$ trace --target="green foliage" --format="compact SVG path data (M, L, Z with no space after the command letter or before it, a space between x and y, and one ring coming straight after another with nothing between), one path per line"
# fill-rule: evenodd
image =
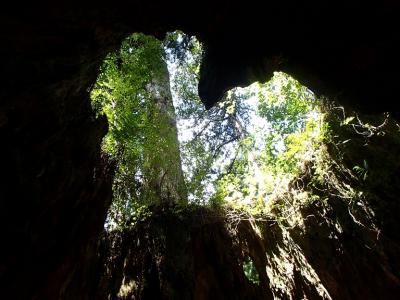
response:
M245 275L247 279L253 283L258 285L260 282L259 275L256 269L252 260L249 256L246 256L243 262L243 270Z
M120 50L107 56L95 86L91 93L92 103L98 114L103 114L107 117L109 124L109 131L104 139L102 147L104 152L117 162L117 166L113 189L113 201L109 213L108 223L114 226L121 226L133 218L135 214L142 206L158 202L168 197L185 198L185 188L179 177L180 163L177 140L173 108L171 112L172 101L169 91L168 73L166 67L164 51L160 42L154 38L140 34L134 34L124 41Z
M254 214L264 211L269 201L287 192L290 181L300 174L305 163L314 159L315 151L322 142L326 131L326 127L323 122L323 116L312 93L292 78L282 73L277 73L271 81L264 84L259 84L254 88L258 101L257 116L267 120L269 126L266 130L256 131L242 140L240 150L231 170L230 174L226 175L219 181L216 195L220 203L223 199L238 209L244 209Z
M282 136L296 132L304 128L308 119L308 114L316 107L316 102L313 93L304 86L301 85L298 81L283 73L275 72L273 79L265 84L261 85L258 94L259 101L258 110L259 115L266 118L270 123L275 133Z
M95 86L91 93L92 104L99 114L105 114L109 122L109 132L103 144L103 149L115 159L119 159L123 155L128 155L130 159L138 159L144 145L144 139L155 134L154 126L151 125L149 121L154 113L154 104L150 100L150 95L146 87L150 82L153 77L159 75L162 58L162 52L158 41L153 38L142 35L135 34L128 38L124 41L121 48L118 52L110 54L105 60Z
M172 75L172 86L175 96L175 106L177 117L181 132L192 132L192 136L181 139L181 151L190 200L199 203L204 203L213 193L216 182L224 171L224 166L233 160L240 141L245 135L243 125L248 119L248 108L244 101L240 101L240 96L230 92L219 104L207 111L204 107L197 93L198 75L202 53L201 45L193 38L190 49L184 54L185 60L179 60L171 51L172 61L179 61Z
M197 93L198 76L202 54L201 44L195 39L178 32L168 34L163 44L154 38L139 34L132 35L124 41L120 50L107 56L96 84L91 94L93 106L99 114L104 114L109 122L109 132L103 141L103 150L118 163L113 187L114 197L108 221L113 226L121 226L131 222L144 207L170 199L174 202L190 201L201 204L228 205L255 213L261 213L265 208L268 201L287 189L290 181L300 173L304 161L312 159L313 151L321 141L325 131L321 115L313 93L285 73L276 73L271 81L263 84L258 83L244 89L233 89L214 107L206 111ZM169 83L169 74L174 98L174 106ZM177 123L181 134L178 142ZM170 66L170 75L167 69L167 62Z
M363 163L363 165L361 166L357 166L359 165L354 166L353 169L359 177L363 179L365 181L367 179L368 169L368 164L366 160L364 158Z
M245 89L234 89L228 92L220 102L208 111L205 110L197 94L198 74L202 52L198 44L192 40L190 49L180 55L186 59L181 60L172 77L173 86L178 102L176 106L178 121L184 124L180 130L193 131L193 136L181 142L181 155L184 161L186 181L190 183L188 189L192 201L203 202L207 198L211 204L222 204L226 203L240 209L246 209L256 213L264 209L266 203L273 195L287 189L288 182L299 173L304 160L311 159L312 153L322 139L324 128L320 111L313 93L285 73L276 73L272 80L264 84L255 84ZM268 127L253 128L252 117L267 123ZM255 97L257 105L251 103ZM176 55L173 60L179 60Z

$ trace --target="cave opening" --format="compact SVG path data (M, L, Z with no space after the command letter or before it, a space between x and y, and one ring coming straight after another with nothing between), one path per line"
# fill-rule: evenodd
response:
M327 133L322 104L313 92L285 73L278 72L267 82L229 90L220 102L210 109L206 109L201 101L197 91L203 48L196 38L178 31L169 33L162 42L152 37L141 34L133 34L123 42L121 49L106 57L96 84L91 92L92 104L98 115L105 115L109 123L109 132L103 140L102 149L117 165L113 188L114 196L105 227L109 229L122 228L135 221L140 213L150 206L159 204L202 205L243 211L252 215L269 213L276 200L288 192L290 182L300 174L305 165L315 160L318 148Z
M366 150L373 139L385 136L387 142L396 144L398 135L395 129L398 125L387 113L379 117L358 114L314 93L287 74L276 71L270 80L228 90L214 107L206 110L197 92L203 48L196 38L178 31L167 34L163 42L142 34L134 34L123 41L121 49L108 55L101 68L101 72L91 93L92 105L98 115L106 115L110 129L103 141L102 150L116 166L113 188L113 198L106 221L100 256L104 270L99 274L103 297L113 295L119 299L161 297L210 299L216 296L230 300L239 290L239 298L280 298L298 291L301 285L301 296L330 299L331 295L319 265L309 261L311 248L299 246L297 234L314 235L318 226L328 231L339 252L346 246L340 239L349 222L360 226L377 236L381 233L368 198L379 197L365 183L377 181L373 165L378 162ZM363 250L371 249L373 241L363 240ZM334 208L341 213L334 218L326 217ZM227 281L224 274L231 274Z

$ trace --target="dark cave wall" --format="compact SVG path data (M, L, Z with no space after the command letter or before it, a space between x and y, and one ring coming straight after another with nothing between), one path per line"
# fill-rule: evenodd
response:
M100 245L100 259L99 264L103 266L98 275L99 284L95 288L94 299L194 299L198 300L213 299L272 299L272 294L269 289L266 276L262 277L263 282L258 286L252 283L245 277L242 266L244 254L242 247L236 240L226 223L225 216L201 207L194 207L177 211L177 207L158 206L151 210L151 217L146 217L133 228L122 231L104 233Z
M336 96L342 101L361 109L378 112L383 110L400 111L395 89L399 64L398 51L397 17L399 5L397 1L386 1L370 6L360 1L343 1L327 3L312 0L303 5L293 1L267 3L264 8L257 3L235 3L228 1L201 1L195 8L184 1L116 1L106 5L96 2L75 3L71 1L45 2L25 4L15 3L0 10L0 21L3 86L0 92L0 153L3 175L0 184L0 224L4 233L0 256L0 277L2 297L17 299L57 299L78 269L82 269L94 254L93 247L101 228L111 196L111 179L107 164L99 152L100 141L107 128L104 120L95 120L90 108L88 91L95 81L99 66L106 53L117 48L121 39L131 32L140 31L161 37L168 30L179 28L191 34L196 34L206 45L207 50L201 72L200 94L208 107L215 102L224 90L239 84L244 85L258 79L266 80L274 70L287 71L317 92Z
M157 207L133 228L104 234L100 244L100 258L97 279L98 284L93 285L92 295L93 299L194 299L198 300L215 299L342 299L347 300L362 299L397 299L400 289L399 262L395 257L400 249L400 243L385 234L377 239L376 233L355 223L347 211L349 205L340 199L330 198L327 205L317 201L298 207L298 213L305 221L292 226L284 220L281 224L273 218L256 221L247 218L235 219L235 212L208 210L204 208L181 209ZM260 278L259 284L253 283L246 278L243 269L243 261L246 256L251 256Z
M3 41L8 47L2 46L4 86L1 92L1 118L0 133L2 140L1 151L3 173L0 191L1 204L0 211L1 226L5 235L1 249L1 265L0 272L2 297L13 299L57 299L63 284L72 276L85 249L92 243L96 244L95 238L102 227L107 207L111 197L111 173L107 174L108 162L99 155L100 142L107 129L106 120L94 120L87 90L96 78L97 68L103 57L99 56L99 45L95 40L95 35L89 25L64 24L54 16L42 16L39 11L19 12L18 19L13 19L12 15L2 16L2 21L11 27L3 27Z

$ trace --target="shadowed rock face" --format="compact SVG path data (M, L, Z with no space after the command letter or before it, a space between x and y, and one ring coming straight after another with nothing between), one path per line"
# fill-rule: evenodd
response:
M397 73L400 66L397 25L399 2L387 0L370 7L362 1L307 1L306 5L293 1L272 1L263 7L255 1L246 1L236 4L225 1L202 1L191 3L184 1L114 1L105 5L96 2L74 3L62 0L57 2L26 4L2 9L0 13L2 72L2 87L0 93L0 153L3 178L0 182L0 223L3 233L2 246L0 252L0 277L1 297L13 299L58 299L79 268L90 272L89 262L95 254L93 248L100 232L111 197L111 172L99 153L99 145L107 127L105 120L95 120L90 105L88 91L95 81L100 64L107 53L118 47L122 38L133 32L142 32L161 37L169 30L180 29L190 34L195 34L205 44L206 52L201 70L199 92L206 106L211 107L227 89L239 85L246 85L256 80L267 80L276 69L287 72L318 93L327 95L363 111L377 112L388 110L398 113L400 105L397 99ZM82 290L90 283L82 282Z

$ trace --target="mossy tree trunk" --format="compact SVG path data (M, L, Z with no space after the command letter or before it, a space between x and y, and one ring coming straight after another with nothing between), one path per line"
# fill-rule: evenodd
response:
M146 87L151 94L152 99L155 103L155 108L152 116L155 124L159 130L159 140L155 139L154 152L149 157L149 167L151 174L149 174L148 187L160 197L161 202L180 203L187 203L187 193L181 161L179 143L176 116L172 96L167 65L163 60L161 70Z

